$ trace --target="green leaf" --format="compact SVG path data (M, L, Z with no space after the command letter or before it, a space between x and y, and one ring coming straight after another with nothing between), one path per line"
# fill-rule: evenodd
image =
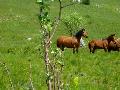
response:
M75 76L73 80L75 85L78 86L79 82L79 77Z

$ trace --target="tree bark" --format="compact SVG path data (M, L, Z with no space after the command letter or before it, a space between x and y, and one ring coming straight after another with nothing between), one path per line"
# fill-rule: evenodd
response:
M45 57L44 59L46 67L46 71L47 75L51 75L50 74L50 66L49 53L49 47L48 42L47 44L48 38L50 36L46 36L45 39L44 46L45 52L44 56L45 54L44 58ZM48 79L47 80L48 90L52 90L52 82L50 78L48 77L50 76L47 76Z

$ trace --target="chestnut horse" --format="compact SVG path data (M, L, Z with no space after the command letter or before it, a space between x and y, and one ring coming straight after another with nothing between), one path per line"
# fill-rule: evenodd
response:
M61 49L63 52L65 47L69 48L73 48L73 53L75 53L75 49L78 54L78 49L80 46L80 41L81 37L83 37L87 38L88 37L88 33L84 30L86 29L81 29L81 30L77 32L74 36L60 36L57 40L57 47Z
M96 49L104 49L105 53L106 51L107 53L109 44L112 40L115 44L115 42L114 38L115 34L111 34L111 35L104 39L100 40L93 40L88 43L89 48L90 52L94 53Z
M115 40L116 43L112 42L110 42L108 50L109 53L111 50L116 51L120 51L120 38L118 38L116 39Z

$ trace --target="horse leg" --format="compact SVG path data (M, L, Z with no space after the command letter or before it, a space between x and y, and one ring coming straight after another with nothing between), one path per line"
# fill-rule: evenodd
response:
M111 52L112 48L108 48L108 52Z
M108 49L108 52L111 52L111 49Z
M64 51L64 47L63 44L61 48L62 50L63 51Z
M94 48L93 47L92 53L94 53L96 49Z
M117 49L118 53L120 50L118 47Z
M106 48L105 46L104 51L107 52L107 47Z
M89 43L88 45L90 52L90 53L94 53L94 45Z
M63 51L64 51L64 46L62 44L59 48Z
M73 55L75 52L75 48L73 48Z
M90 47L92 48L88 48L90 49L90 53L94 53L95 52L95 48L94 47Z
M92 52L92 48L90 48L90 54Z
M76 48L76 52L78 53L78 48Z

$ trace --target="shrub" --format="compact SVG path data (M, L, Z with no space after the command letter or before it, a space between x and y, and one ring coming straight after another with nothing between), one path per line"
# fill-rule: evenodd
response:
M68 31L70 35L72 35L78 30L84 27L85 27L86 23L86 22L85 18L80 15L77 13L72 13L72 14L64 16L62 19L62 21L67 28Z

